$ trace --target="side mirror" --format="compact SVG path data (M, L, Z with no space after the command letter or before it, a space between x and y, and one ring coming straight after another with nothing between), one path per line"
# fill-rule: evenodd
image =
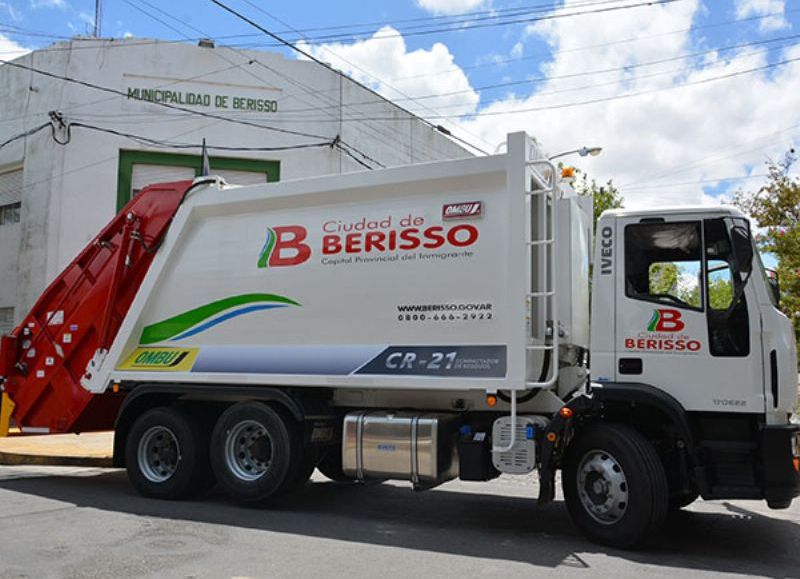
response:
M745 227L738 225L731 228L731 238L733 251L740 273L750 274L752 270L753 255L753 248L749 230Z
M767 269L767 274L768 284L771 291L772 291L774 304L775 304L777 308L780 304L780 283L778 274L776 270Z

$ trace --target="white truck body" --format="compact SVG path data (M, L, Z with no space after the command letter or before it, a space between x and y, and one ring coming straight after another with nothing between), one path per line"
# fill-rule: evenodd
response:
M545 300L528 297L530 277L547 277L523 265L531 262L525 236L531 237L531 196L525 194L523 175L529 168L508 155L249 187L205 186L192 192L182 205L107 358L89 387L99 392L115 381L144 380L151 381L454 390L525 390L536 382L541 373L542 351L525 347L545 344L534 339L530 307ZM569 288L556 298L562 312L562 342L588 349L588 286L569 280L587 276L590 247L591 205L564 188L556 231L557 274L563 279L542 280L542 286ZM511 148L529 159L535 150L520 133ZM533 232L534 237L545 239L553 225L547 220L548 231ZM546 159L541 165L556 179Z

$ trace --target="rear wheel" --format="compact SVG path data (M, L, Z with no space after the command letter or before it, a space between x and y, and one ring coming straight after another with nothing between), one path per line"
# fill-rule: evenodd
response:
M212 434L211 447L211 464L220 483L232 497L245 502L259 502L267 499L283 489L285 483L291 482L291 475L296 472L292 468L303 456L298 453L297 432L287 424L282 416L266 404L255 402L243 402L230 407L219 418Z
M568 448L562 480L567 507L576 525L592 540L620 548L631 548L641 545L663 525L668 510L668 487L663 467L653 447L640 433L625 426L600 424L588 426L579 432Z
M129 479L134 487L143 495L157 498L174 499L196 494L210 488L215 481L208 460L208 436L204 430L190 414L182 409L159 407L146 412L135 421L127 437L125 453L126 466Z

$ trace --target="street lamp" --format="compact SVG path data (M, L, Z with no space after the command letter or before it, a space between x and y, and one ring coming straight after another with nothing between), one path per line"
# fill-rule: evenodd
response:
M578 149L564 152L554 155L549 158L551 160L564 156L572 154L578 154L582 157L591 156L595 156L599 155L602 151L602 147L585 147L585 146Z

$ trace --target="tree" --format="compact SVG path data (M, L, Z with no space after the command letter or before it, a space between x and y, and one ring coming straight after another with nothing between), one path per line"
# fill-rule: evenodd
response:
M778 261L777 272L781 287L781 308L793 323L798 341L800 343L800 179L790 177L789 170L798 159L793 148L779 161L767 161L768 174L767 183L754 192L739 191L734 200L735 204L754 219L762 230L757 236L756 240L761 250L774 254Z
M623 208L624 203L624 199L620 194L618 190L610 179L603 185L598 185L595 179L589 180L588 174L577 169L576 173L580 174L574 185L576 192L581 196L592 196L594 201L593 229L595 229L600 215L605 211L611 209Z

